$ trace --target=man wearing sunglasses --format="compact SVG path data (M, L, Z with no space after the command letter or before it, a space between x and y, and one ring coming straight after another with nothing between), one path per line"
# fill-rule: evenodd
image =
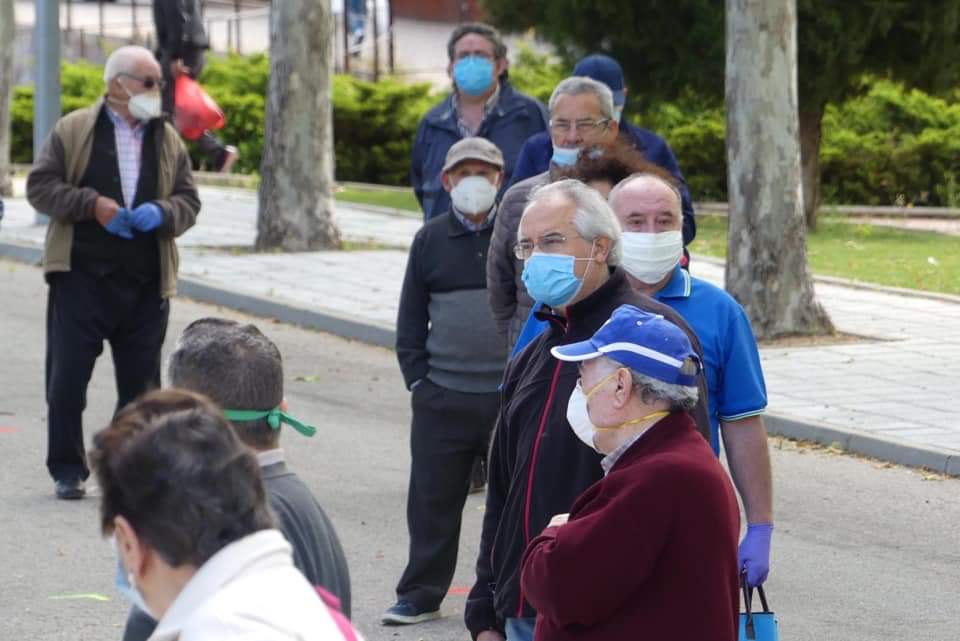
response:
M130 45L116 50L104 65L105 95L93 105L61 117L40 150L27 181L28 202L51 218L45 244L43 264L48 285L46 387L48 410L48 470L54 480L58 499L80 499L85 494L83 482L88 476L82 426L87 386L104 341L109 341L117 380L118 410L139 395L160 384L160 355L169 317L169 298L175 294L178 259L175 239L194 224L201 205L192 177L189 155L176 130L161 118L161 69L150 50Z

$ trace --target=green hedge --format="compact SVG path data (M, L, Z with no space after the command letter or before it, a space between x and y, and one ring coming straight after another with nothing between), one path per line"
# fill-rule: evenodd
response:
M821 159L825 202L887 205L910 203L928 205L960 206L960 89L946 97L934 97L885 80L864 79L863 94L843 104L829 107L825 116ZM390 78L373 84L347 76L335 76L333 96L337 179L394 185L407 184L411 146L420 117L443 96L425 84L406 84ZM641 105L642 96L631 96L632 120L659 133L670 143L697 200L726 200L725 118L722 105L710 104L692 93L672 103ZM211 59L200 81L227 114L227 125L218 135L241 149L240 172L257 172L262 149L264 101L270 64L264 55ZM522 90L545 101L565 71L562 66L522 49L510 71L512 82ZM101 69L85 63L63 65L62 105L65 112L93 102L102 89ZM13 105L13 161L29 163L32 153L32 87L16 87ZM194 152L197 167L204 160Z

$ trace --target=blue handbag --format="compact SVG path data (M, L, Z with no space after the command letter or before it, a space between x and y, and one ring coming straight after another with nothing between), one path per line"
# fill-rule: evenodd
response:
M739 641L779 641L778 622L774 613L769 609L762 585L756 587L763 608L762 612L753 612L752 607L753 587L748 588L745 579L742 584L745 612L740 614L739 623L739 632L738 637Z

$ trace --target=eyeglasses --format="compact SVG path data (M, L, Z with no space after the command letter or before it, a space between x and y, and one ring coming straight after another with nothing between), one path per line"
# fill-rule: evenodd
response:
M546 235L536 242L529 240L521 240L514 245L514 254L518 260L528 260L533 254L535 249L539 249L543 253L559 253L570 238L581 238L581 236L573 235L567 236L557 233L551 233Z
M549 125L551 130L555 133L564 135L568 133L573 129L581 136L588 136L604 130L608 127L611 121L610 117L600 119L582 119L574 121L564 120L550 120Z
M141 83L148 90L157 87L162 90L165 86L165 82L163 80L149 77L143 78L132 74L124 73L120 73L119 75L133 79Z

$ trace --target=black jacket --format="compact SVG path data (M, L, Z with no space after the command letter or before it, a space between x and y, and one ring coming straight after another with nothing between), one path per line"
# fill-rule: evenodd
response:
M576 498L591 485L602 478L601 456L577 439L566 420L567 401L579 377L576 363L558 361L549 353L552 346L585 340L594 334L621 304L630 304L652 313L660 314L683 329L702 359L700 341L682 318L669 307L633 290L621 268L614 269L609 280L589 297L567 308L567 319L550 313L537 313L550 322L550 328L531 343L507 367L502 388L501 407L491 449L486 507L477 566L477 579L466 602L465 622L473 637L486 629L502 630L507 617L531 617L536 615L523 596L519 580L523 553L530 540L538 536L554 515L569 512ZM705 384L700 376L700 402L692 413L702 434L709 434Z
M157 44L157 59L163 61L190 58L193 52L209 48L209 41L203 25L202 15L197 0L153 0L153 10Z

